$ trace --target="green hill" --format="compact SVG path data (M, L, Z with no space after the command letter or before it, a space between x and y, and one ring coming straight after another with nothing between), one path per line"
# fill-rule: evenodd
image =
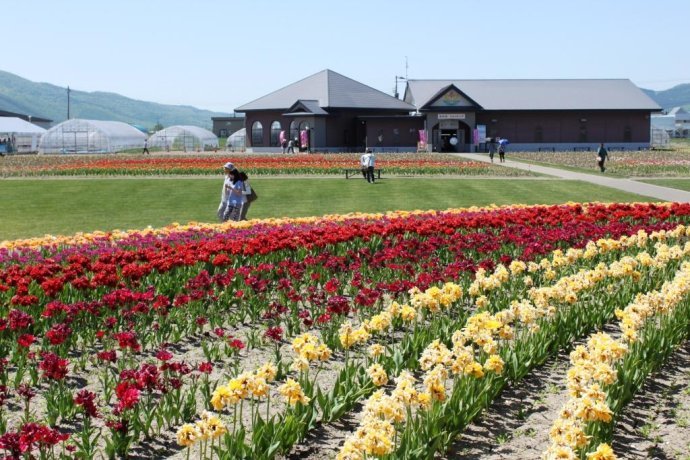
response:
M70 89L70 118L119 121L143 126L152 129L158 122L165 127L173 125L192 125L211 129L212 124L211 117L228 115L228 114L199 109L190 106L168 105L131 99L114 93L100 92L87 92ZM67 89L47 83L33 82L8 72L0 70L0 110L53 119L54 125L67 119Z
M165 127L173 125L194 125L211 129L211 117L229 115L229 114L199 109L190 106L168 105L131 99L114 93L100 92L87 92L70 89L70 117L75 118L121 121L146 127L152 129L158 122ZM36 83L0 69L0 110L2 110L51 119L56 123L65 121L67 113L67 97L66 88L46 83ZM690 110L690 82L662 91L641 89L663 108L667 110L677 106L684 106Z
M650 90L646 89L642 89L645 93L664 109L668 110L678 106L682 106L690 110L690 83L686 83L675 86L667 90L659 91Z

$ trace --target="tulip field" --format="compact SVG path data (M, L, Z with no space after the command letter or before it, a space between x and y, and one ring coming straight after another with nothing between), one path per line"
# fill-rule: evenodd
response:
M178 225L156 229L10 241L0 243L0 453L9 459L172 458L227 459L317 458L372 459L452 457L456 439L505 391L530 375L559 353L570 353L570 365L561 376L570 397L552 420L549 438L540 455L546 459L625 459L626 447L612 442L617 422L644 381L667 361L690 334L690 204L643 204L639 203L491 207L213 224Z
M609 152L606 166L608 175L631 177L654 177L658 178L667 177L686 177L690 175L690 144L684 143L666 151L649 150L637 151L616 150L614 145ZM574 168L592 172L598 171L595 151L583 152L562 151L564 152L511 152L508 158L531 161L554 166Z
M232 161L250 175L335 175L344 176L344 169L359 169L359 154L314 154L274 155L229 154L225 152L202 154L159 153L147 156L130 154L108 155L39 155L6 157L0 164L0 177L69 176L114 176L118 175L139 176L151 176L177 174L190 175L222 175L222 165L227 161ZM415 175L503 176L524 176L535 175L525 171L512 169L442 154L418 154L407 153L378 155L377 167L383 169L386 175L410 176Z

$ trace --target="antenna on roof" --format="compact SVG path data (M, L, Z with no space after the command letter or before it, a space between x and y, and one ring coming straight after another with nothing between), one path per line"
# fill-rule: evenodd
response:
M409 79L408 78L408 59L406 55L405 57L405 80Z

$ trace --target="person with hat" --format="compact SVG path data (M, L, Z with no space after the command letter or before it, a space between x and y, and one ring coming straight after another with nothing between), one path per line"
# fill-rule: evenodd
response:
M232 187L232 177L231 175L232 171L236 169L233 163L228 162L223 165L225 177L221 193L221 201L217 211L217 216L222 223L224 220L225 212L227 207L229 203L229 191Z
M228 176L230 184L225 186L227 195L227 202L223 217L223 222L230 220L237 221L241 220L241 212L247 200L246 196L244 193L245 187L241 172L237 169L233 169Z

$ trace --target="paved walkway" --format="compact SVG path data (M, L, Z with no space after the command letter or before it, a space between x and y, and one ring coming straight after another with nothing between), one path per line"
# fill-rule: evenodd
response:
M570 180L578 180L616 189L623 191L657 199L664 201L681 202L690 202L690 192L641 182L628 179L620 179L611 177L604 174L590 174L570 171L562 169L512 161L508 159L503 163L499 163L497 154L494 164L501 165L518 169L526 170ZM455 155L476 161L480 161L490 163L490 159L487 154L473 153L459 153Z

